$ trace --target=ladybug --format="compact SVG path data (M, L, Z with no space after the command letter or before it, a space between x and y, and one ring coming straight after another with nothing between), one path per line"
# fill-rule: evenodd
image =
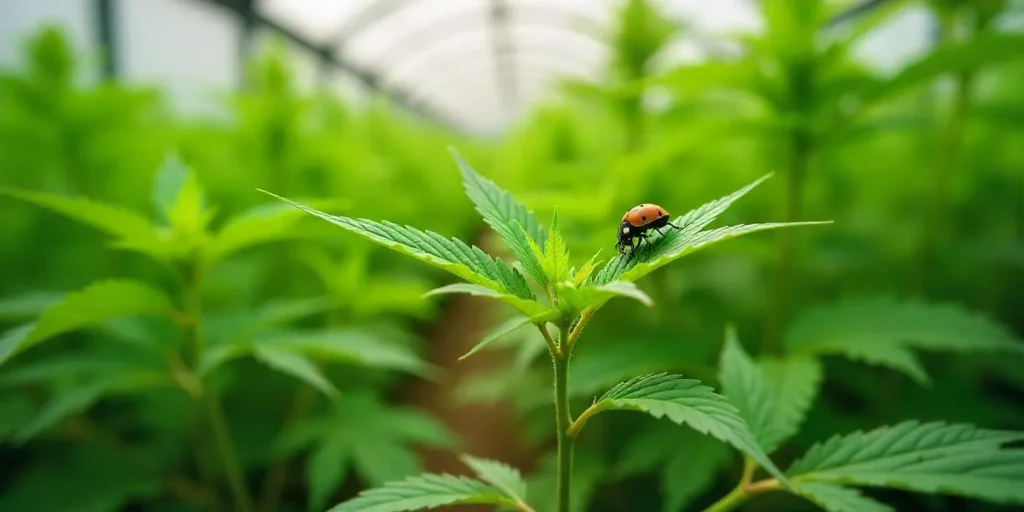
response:
M641 242L633 242L638 239L645 241L650 245L647 232L652 229L662 235L661 228L669 228L682 229L669 222L670 215L667 210L656 204L645 203L633 207L624 214L618 230L616 247L622 254L626 254L626 248L630 248L630 254L639 247Z

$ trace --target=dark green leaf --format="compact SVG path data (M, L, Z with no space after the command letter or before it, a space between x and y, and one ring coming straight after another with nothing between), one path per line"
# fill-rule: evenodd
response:
M795 485L797 494L818 505L828 512L891 512L895 509L873 500L865 496L855 489L838 485L816 482L803 482Z
M298 353L276 346L265 344L254 346L253 354L257 360L261 361L271 368L306 382L322 392L329 397L337 397L338 391L334 386L309 359Z
M850 485L890 487L918 492L952 494L1003 503L1024 504L1024 486L1019 485L1024 477L1024 449L1003 446L1024 439L1024 432L984 430L968 425L909 421L894 426L833 437L826 442L813 446L803 457L792 464L787 473L797 482L821 482Z
M399 512L429 509L445 505L472 504L515 505L495 489L480 481L460 476L427 474L389 483L384 486L363 491L357 497L333 507L329 512Z

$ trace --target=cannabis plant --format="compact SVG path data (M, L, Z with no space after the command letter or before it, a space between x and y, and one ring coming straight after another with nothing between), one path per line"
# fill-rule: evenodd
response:
M5 483L0 510L110 510L144 500L212 509L256 510L257 501L248 482L265 465L260 509L276 510L286 489L288 462L306 453L310 508L322 507L351 471L376 485L422 471L412 446L451 447L454 439L440 424L422 413L387 405L372 386L390 373L428 375L432 369L390 330L386 332L369 324L375 314L406 310L408 290L420 287L393 277L380 289L357 264L336 263L318 244L316 235L302 229L303 213L277 202L221 219L205 197L197 176L174 157L158 173L152 195L155 214L148 217L121 205L38 191L0 187L0 195L30 203L78 221L113 238L113 247L156 263L150 275L102 279L70 293L36 294L0 299L0 319L24 322L0 335L1 442L24 446L25 469ZM246 280L238 278L238 256L285 239L297 244L312 238L307 258L334 271L347 266L344 275L370 299L353 308L348 290L325 282L330 295L297 299L280 296L240 305ZM334 373L340 366L356 389L346 391ZM298 384L290 403L280 394ZM217 297L216 289L230 286L229 298ZM67 448L55 454L48 441ZM326 313L339 320L317 323ZM362 368L368 376L352 375Z
M1024 465L1024 450L1002 448L1005 444L1024 439L1024 433L989 431L970 426L912 422L835 438L814 447L783 473L768 455L794 434L813 398L818 370L813 360L793 360L757 366L729 330L719 376L725 395L698 381L678 374L658 373L634 377L612 387L578 415L571 414L567 395L571 357L589 320L613 297L631 298L651 307L652 301L634 282L661 267L711 244L758 231L818 223L767 223L707 228L723 211L763 181L768 175L729 195L699 207L674 220L675 228L633 252L617 255L602 266L598 252L577 269L572 264L555 216L545 230L534 214L499 187L476 172L453 150L469 199L518 260L513 266L459 240L395 223L331 215L281 197L289 204L383 245L449 271L468 282L446 285L428 294L465 293L498 299L519 311L520 315L494 329L462 358L529 323L538 328L553 363L555 424L557 444L556 503L531 505L521 473L504 463L463 455L463 460L477 477L431 474L408 478L365 491L330 510L337 512L419 510L450 504L492 504L504 509L569 511L573 467L573 444L587 424L601 413L619 410L639 411L706 434L743 453L746 463L739 485L707 510L727 511L755 495L772 490L794 493L833 511L889 509L850 486L888 486L923 492L945 492L1004 502L1024 501L1018 482ZM811 388L785 385L794 377L796 383L812 383ZM759 469L768 475L755 481ZM1015 343L1007 337L994 343Z

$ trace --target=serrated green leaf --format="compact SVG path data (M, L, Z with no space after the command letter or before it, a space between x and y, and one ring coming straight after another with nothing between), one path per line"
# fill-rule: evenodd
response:
M666 237L659 238L658 242L664 244L666 240L686 239L695 235L712 222L735 202L772 175L768 174L731 194L705 204L676 219L671 223L680 229L665 229ZM634 257L624 257L620 255L608 263L598 275L596 279L597 283L603 283L618 279L622 274L637 264L640 260Z
M62 300L46 309L30 329L23 326L17 331L9 331L0 342L0 365L19 353L37 344L63 333L102 323L115 318L142 315L160 316L173 314L172 301L163 293L142 282L129 280L109 280L95 283L78 292L70 293Z
M809 500L829 512L890 512L894 510L890 507L865 496L855 489L838 485L816 482L802 482L795 484L796 494Z
M763 374L743 348L738 339L734 328L730 326L727 330L723 349L721 353L718 379L722 387L722 392L737 409L750 428L756 440L768 454L778 447L767 442L778 436L772 432L774 428L772 417L775 412L775 404L768 391Z
M174 248L160 234L155 226L146 218L132 211L108 204L94 201L80 197L68 197L55 194L35 192L8 188L0 188L0 193L38 205L92 227L116 238L115 246L142 253L161 261L167 261L174 252Z
M687 235L685 230L671 229L665 232L665 236L653 240L650 246L644 246L631 255L619 256L604 267L598 277L598 282L607 282L611 276L616 276L614 280L627 281L636 281L657 269L687 255L714 244L751 233L782 228L827 224L831 222L792 222L790 223L769 223L727 226Z
M429 509L445 505L468 504L489 504L514 506L515 504L500 494L498 490L480 481L466 477L443 474L425 474L386 484L381 487L364 490L357 496L332 508L327 512L399 512Z
M279 196L263 191L305 212L344 228L391 249L450 272L474 284L505 294L510 294L525 300L532 300L534 296L522 275L506 265L499 259L493 259L477 247L472 247L455 238L448 239L429 231L425 232L408 226L403 227L389 222L378 222L331 215Z
M576 288L564 283L560 284L557 288L560 300L560 307L576 312L586 309L597 309L613 297L622 297L634 299L649 307L653 307L653 300L633 283L626 281L615 281L600 285L585 286L581 288Z
M533 317L518 316L510 319L491 330L484 338L465 354L459 357L460 361L465 359L478 352L494 341L502 337L507 335L525 325L553 320L558 317L558 312L554 310L548 313Z
M544 248L547 244L542 227L532 212L518 202L508 193L477 173L453 148L448 148L460 169L466 193L486 222L497 232L513 255L518 259L524 270L540 283L546 283L547 279L540 263L528 244L532 241Z
M644 412L658 418L665 417L677 424L686 425L701 433L709 435L729 444L747 455L786 486L789 482L759 446L749 427L735 407L726 399L698 381L675 375L662 373L637 377L616 385L602 396L581 417L573 427L578 431L588 416L609 410L634 410Z
M986 352L1003 351L1024 355L1024 344L1001 326L977 314L952 305L935 305L884 298L848 300L812 309L791 326L785 335L785 345L791 353L811 355L839 354L852 359L885 366L904 372L923 384L928 381L927 376L911 349L965 352Z
M600 250L592 256L589 260L574 273L572 282L575 287L580 287L589 279L593 272L602 261L596 259L602 251Z
M541 264L548 279L546 282L553 282L560 283L570 278L570 257L568 249L558 228L557 221L557 216L553 215L546 243L544 245L544 259Z
M1024 440L1024 432L983 430L970 425L909 421L897 425L835 437L814 446L801 458L794 462L787 472L797 483L820 482L864 486L888 487L918 492L951 494L1003 503L1024 504L1024 486L1019 485L1024 478L1024 449L1004 447L1009 443Z
M295 226L301 217L301 213L295 209L281 205L276 208L261 207L231 218L209 241L203 248L202 258L205 266L208 267L233 254L252 247L268 243L289 239L296 236Z
M319 390L329 397L333 398L337 396L338 392L334 385L329 381L311 361L302 355L282 348L282 347L263 344L255 346L253 352L255 359L264 363L269 367L275 370L294 377L307 383Z
M553 315L552 310L546 306L534 300L524 299L520 297L499 292L481 285L465 283L454 283L449 285L443 286L430 291L423 295L426 297L442 294L455 293L461 293L497 299L513 307L528 316L533 317L543 317Z
M521 475L519 470L499 461L483 459L462 454L459 459L477 474L478 478L500 490L508 497L517 503L525 503L527 492L527 486Z
M775 408L771 416L773 428L769 429L768 434L764 440L769 454L799 432L808 411L813 404L819 391L823 373L820 361L808 357L790 356L783 358L761 358L757 363L763 375L769 398Z

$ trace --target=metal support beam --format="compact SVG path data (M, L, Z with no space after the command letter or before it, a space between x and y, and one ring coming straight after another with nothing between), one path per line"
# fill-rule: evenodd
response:
M119 73L120 65L117 41L116 25L117 19L115 0L95 0L94 8L95 18L94 22L98 41L103 56L102 69L103 76L108 79L114 77Z
M410 102L406 93L398 88L384 88L375 75L337 57L331 50L315 44L293 31L272 20L265 17L254 9L250 12L246 12L237 0L203 0L222 7L234 13L242 19L249 15L253 21L254 26L264 26L283 36L294 44L312 53L328 66L341 70L353 76L369 89L378 91L389 97L392 101L406 110L442 124L451 128L457 128L456 124L451 122L433 108L422 104L415 105Z
M504 104L507 114L513 112L517 103L517 94L516 71L515 66L509 56L514 53L513 40L509 32L508 13L508 4L503 0L491 0L489 18L493 60L496 76L498 96Z

